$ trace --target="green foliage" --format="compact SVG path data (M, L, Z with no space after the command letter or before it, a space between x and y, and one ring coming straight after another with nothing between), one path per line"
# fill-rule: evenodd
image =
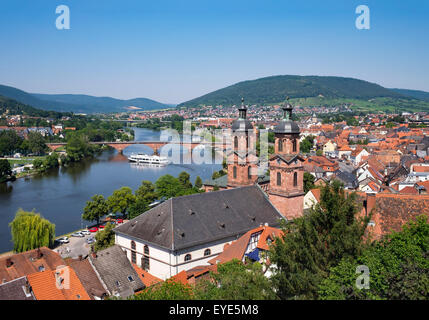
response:
M192 287L172 280L168 280L158 284L154 285L146 289L140 293L136 295L130 297L129 300L190 300L194 299L194 295Z
M159 178L155 183L157 192L160 197L172 198L183 191L183 187L178 179L172 176L167 174Z
M320 284L319 293L321 299L413 299L429 299L429 225L427 217L422 216L413 221L408 222L400 232L395 232L368 246L357 258L343 258L338 265L331 268L329 277ZM357 276L355 268L360 265L365 265L370 269L370 289L358 289L355 284Z
M65 147L67 154L68 159L72 162L77 162L90 155L92 155L92 151L86 137L73 133L68 139L66 147Z
M193 187L191 182L190 181L190 175L186 172L184 171L179 174L178 179L181 185L184 189L189 189Z
M2 130L4 131L0 131L0 156L9 156L14 154L14 152L19 151L23 141L23 139L19 137L15 131L13 130Z
M8 180L10 175L12 175L12 172L11 167L9 161L4 159L0 159L0 183L4 182Z
M122 188L114 191L112 195L108 197L107 202L110 211L114 213L120 212L124 217L128 211L133 204L134 204L136 200L136 196L132 193L132 189L128 187L122 187Z
M227 173L226 171L222 169L222 170L217 171L212 174L212 179L214 180L226 175Z
M319 156L323 156L323 151L320 149L319 148L316 152L316 155Z
M258 263L254 263L244 264L236 258L231 261L218 265L217 272L211 274L210 280L202 282L196 289L196 299L221 300L270 300L277 299L269 279L264 275L262 265Z
M41 215L33 212L26 212L19 208L14 219L9 225L11 229L12 239L14 246L14 252L23 252L46 246L46 247L50 247L53 245L55 236L55 225L51 223L47 220L41 217Z
M300 151L303 153L309 153L313 147L314 143L314 136L310 135L306 137L305 137L303 141L300 144Z
M308 172L304 172L304 179L303 177L304 183L304 192L306 193L312 189L316 188L315 187L314 182L315 182L315 178L312 174Z
M200 176L197 176L197 177L194 184L196 188L201 189L203 185L203 182Z
M38 132L30 132L28 135L27 143L26 144L29 151L34 154L39 155L43 155L47 149L47 147L45 143L45 138Z
M277 294L281 299L318 299L318 286L329 274L329 269L338 264L341 259L349 257L354 258L360 254L363 248L362 237L367 225L367 220L356 219L355 215L359 210L356 200L356 194L346 195L340 184L335 182L327 185L321 189L321 201L312 208L308 214L284 225L284 236L276 240L269 253L270 261L277 267L272 278Z
M241 82L223 89L218 90L203 96L184 103L178 106L223 105L240 105L240 98L244 95L248 104L268 105L283 102L288 95L292 98L315 97L322 95L324 99L347 98L366 100L378 97L382 97L399 98L404 96L375 84L356 79L337 77L311 76L303 76L285 75L283 76L273 76L250 81ZM403 100L411 99L407 97Z
M91 199L91 201L87 201L82 218L83 219L87 221L96 221L98 225L100 220L100 219L105 216L109 213L109 208L107 202L103 196L101 195L94 195Z
M98 232L95 236L96 241L93 246L94 253L95 252L105 249L114 245L115 243L115 234L113 230L115 226L113 223L107 223L107 224L103 230Z
M135 193L136 201L130 206L129 213L129 218L132 219L136 217L150 209L149 205L157 199L158 199L158 195L155 191L155 186L149 181L143 181L141 186L139 188Z

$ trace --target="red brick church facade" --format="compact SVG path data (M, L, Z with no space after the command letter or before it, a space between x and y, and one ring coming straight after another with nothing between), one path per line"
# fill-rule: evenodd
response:
M304 170L303 163L304 159L299 154L299 144L300 130L297 124L292 121L292 107L288 102L283 108L283 118L274 130L275 134L275 155L269 159L270 181L268 195L271 202L284 217L288 219L293 219L303 215L304 190L303 183ZM246 117L247 108L242 104L239 118L232 124L232 139L233 151L227 156L228 174L228 188L233 188L252 185L257 183L258 177L257 171L258 159L254 150L255 142L252 125Z

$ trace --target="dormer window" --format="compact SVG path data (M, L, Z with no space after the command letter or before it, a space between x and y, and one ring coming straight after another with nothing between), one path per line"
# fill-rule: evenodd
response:
M192 259L191 254L186 254L188 255L185 255L184 261L190 261Z

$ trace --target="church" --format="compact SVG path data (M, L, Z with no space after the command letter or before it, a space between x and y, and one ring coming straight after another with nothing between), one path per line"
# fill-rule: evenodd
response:
M257 170L259 160L254 150L256 144L253 125L247 118L247 108L243 102L239 110L239 117L232 125L232 147L227 157L228 174L225 178L224 186L217 191L172 198L115 229L115 243L124 250L131 262L155 276L165 280L185 270L189 270L196 266L209 265L208 261L223 252L224 245L230 244L248 231L263 225L278 228L282 219L289 220L302 216L304 199L303 184L303 160L299 152L299 140L300 130L297 124L292 121L292 106L287 102L283 107L282 119L275 128L275 153L269 160L269 176L259 176Z

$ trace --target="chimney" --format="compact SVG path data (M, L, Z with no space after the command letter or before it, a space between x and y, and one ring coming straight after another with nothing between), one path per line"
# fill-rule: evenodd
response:
M12 262L11 258L7 258L6 261L6 268L8 268L12 266L13 264L13 260Z
M97 254L94 252L92 252L92 256L93 258L97 258Z
M37 254L36 258L38 259L42 258L43 254L41 250L40 249L39 247L37 250Z
M27 296L31 295L32 289L29 283L27 282L29 281L27 281L25 286L23 288L26 296Z
M83 255L79 255L78 259L79 257L79 261L82 261L83 259Z

